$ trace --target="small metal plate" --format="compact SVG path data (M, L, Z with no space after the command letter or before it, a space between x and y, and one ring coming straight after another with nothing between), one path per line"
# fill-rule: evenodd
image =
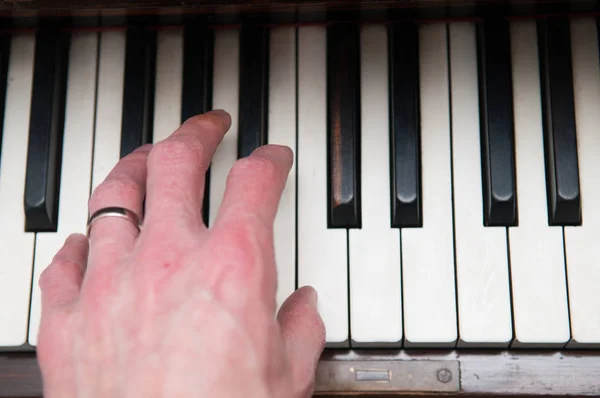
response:
M456 392L460 391L459 361L402 360L388 361L321 361L317 369L316 382L316 392L320 393L329 392Z

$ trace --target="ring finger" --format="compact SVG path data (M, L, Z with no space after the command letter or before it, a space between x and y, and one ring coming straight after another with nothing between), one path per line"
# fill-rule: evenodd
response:
M146 162L152 145L145 145L121 159L111 171L103 182L94 191L89 202L89 211L91 215L102 209L114 207L123 208L132 212L139 218L140 224L143 216L143 201L145 196L147 171ZM139 232L137 225L122 217L101 217L96 219L90 227L89 233L90 245L90 266L97 266L92 264L102 258L102 268L116 264L124 254L129 253L135 243ZM101 253L101 256L96 256L95 253Z

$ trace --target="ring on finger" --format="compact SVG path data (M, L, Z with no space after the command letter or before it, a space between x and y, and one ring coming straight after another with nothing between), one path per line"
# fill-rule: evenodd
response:
M123 218L127 220L133 224L137 228L138 234L141 230L141 219L137 214L130 210L126 208L114 206L110 207L102 208L98 210L90 216L87 222L86 231L87 236L90 237L91 229L95 221L102 218L111 217L116 217Z

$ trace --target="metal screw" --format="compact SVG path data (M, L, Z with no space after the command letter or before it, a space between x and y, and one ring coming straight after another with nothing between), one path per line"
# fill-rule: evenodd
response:
M440 382L444 383L448 383L452 378L452 373L446 368L442 368L444 369L439 370L437 374L437 377Z

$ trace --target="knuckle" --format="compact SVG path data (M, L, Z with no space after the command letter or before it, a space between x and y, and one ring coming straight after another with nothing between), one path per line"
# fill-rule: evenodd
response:
M253 221L248 222L248 218L256 218L246 214L245 218L232 233L232 237L235 244L240 262L248 266L253 267L259 263L262 252L263 245L261 244L262 240L258 229L253 227L254 223Z
M53 261L50 265L43 270L39 277L38 284L41 290L51 295L61 290L61 282L70 273L72 273L72 267L79 267L77 265L67 261Z
M264 240L258 230L245 220L241 220L237 223L222 224L215 230L207 244L208 250L205 257L205 261L214 266L202 267L199 272L199 277L201 284L214 293L215 297L225 305L237 308L245 306L248 300L255 300L255 295L268 289L271 271L274 267L272 249Z
M89 202L89 206L92 211L102 206L105 206L108 198L118 198L127 200L129 202L133 201L141 195L141 187L135 181L125 175L117 177L112 177L107 179L98 186L92 195Z
M228 221L221 221L221 224L225 230L224 233L231 238L231 242L239 245L243 245L243 251L249 253L253 253L268 247L273 234L271 224L258 212L253 209L252 199L248 198L246 201L232 204L226 209L223 218Z
M165 140L155 145L150 154L151 159L159 164L169 163L168 164L174 163L198 165L203 163L207 155L207 150L205 146L200 140L183 137L174 138Z
M51 286L55 278L55 268L54 263L52 263L45 269L41 272L38 282L39 285L42 290L46 290L49 286Z
M69 277L69 278L77 276L82 272L82 265L76 261L72 259L66 258L58 258L53 260L51 264L43 270L40 276L40 285L42 284L46 285L56 280L57 278L62 279L65 277Z
M267 252L268 244L268 239L263 228L257 227L257 221L260 222L255 216L246 212L240 212L238 217L234 217L238 220L236 225L224 225L222 234L228 234L227 239L229 243L226 257L221 259L231 264L231 268L224 268L235 274L244 279L253 276L257 276L256 272L269 257Z

